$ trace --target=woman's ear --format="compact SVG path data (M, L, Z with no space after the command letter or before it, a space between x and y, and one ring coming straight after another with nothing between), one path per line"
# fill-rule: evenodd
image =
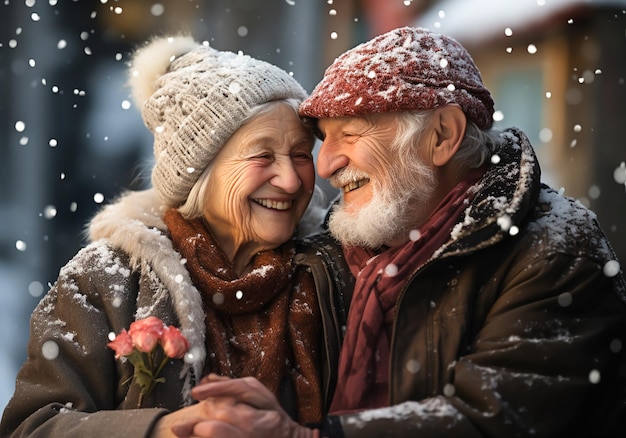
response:
M437 143L433 150L432 160L435 166L444 166L457 152L463 140L467 123L466 116L458 104L449 104L435 110L433 117L433 124L437 137Z

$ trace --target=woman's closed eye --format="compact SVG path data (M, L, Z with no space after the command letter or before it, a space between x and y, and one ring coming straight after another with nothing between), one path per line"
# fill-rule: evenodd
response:
M307 163L313 161L313 157L311 153L302 151L300 152L295 152L291 154L292 160L298 163Z
M274 160L274 154L273 154L269 152L261 152L263 153L259 153L252 155L249 159L249 160L260 161L267 161L269 162Z

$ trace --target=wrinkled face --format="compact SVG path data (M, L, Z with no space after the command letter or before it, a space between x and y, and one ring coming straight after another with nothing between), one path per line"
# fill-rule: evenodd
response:
M294 110L281 103L268 112L260 114L237 130L227 142L213 160L204 214L213 232L227 254L238 251L242 247L251 247L256 251L275 248L290 239L310 200L315 182L314 164L312 156L313 138L309 130L302 124Z
M344 204L349 211L355 211L372 200L375 185L378 189L389 184L394 159L388 147L395 137L395 125L391 118L375 124L365 118L357 117L346 117L342 118L328 118L319 120L318 127L323 141L318 158L318 172L321 177L329 179L330 184L342 191Z
M331 184L342 192L342 203L334 207L329 223L330 232L344 245L354 245L377 248L383 245L394 246L406 242L417 218L416 211L421 210L434 191L435 184L431 168L425 164L425 157L420 156L419 148L411 148L411 169L398 154L398 149L390 148L396 136L397 123L394 114L382 114L370 119L356 117L320 119L318 125L323 142L318 157L318 172L321 177L328 178Z

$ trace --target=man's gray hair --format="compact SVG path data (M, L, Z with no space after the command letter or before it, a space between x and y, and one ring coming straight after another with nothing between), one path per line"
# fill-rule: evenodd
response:
M463 140L459 149L450 162L461 168L478 168L487 162L492 155L496 145L500 142L498 131L493 128L486 130L481 130L474 122L468 120ZM411 169L415 163L413 150L418 147L420 137L428 119L434 111L410 111L397 113L397 132L391 146L392 150L397 150L401 166L406 169Z

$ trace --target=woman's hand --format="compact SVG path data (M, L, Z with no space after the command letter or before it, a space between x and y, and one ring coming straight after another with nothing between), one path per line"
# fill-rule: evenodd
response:
M310 438L314 436L313 430L301 426L292 420L282 408L272 393L256 379L251 377L236 379L230 379L210 374L202 380L201 384L192 390L192 396L200 402L163 417L157 424L154 431L164 435L153 435L153 438L169 437L186 438L197 437L226 438L269 437L274 438Z
M223 398L218 400L205 400L191 406L185 407L164 416L155 425L150 435L150 438L204 437L237 436L237 430L227 423L218 420L220 411L224 409L226 405L231 405L235 402ZM202 428L196 431L195 428L197 424L202 424ZM203 429L207 434L202 434Z

